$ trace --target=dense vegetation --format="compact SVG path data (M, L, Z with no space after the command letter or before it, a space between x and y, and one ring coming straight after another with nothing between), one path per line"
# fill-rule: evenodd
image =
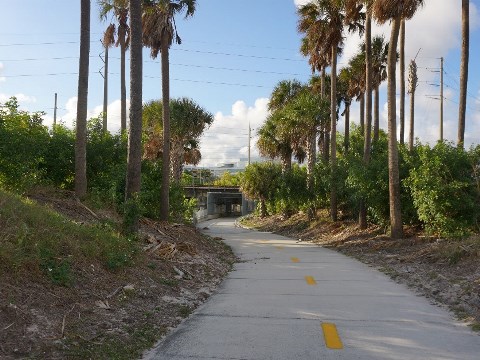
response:
M75 132L62 125L58 125L50 131L42 122L42 113L30 113L20 110L16 98L8 100L0 111L0 187L16 193L24 193L35 186L51 186L67 190L74 190L74 158ZM127 144L126 137L119 134L113 135L102 130L102 117L88 120L87 129L87 157L88 195L91 202L112 208L123 214L125 204L125 179L127 159ZM157 219L160 209L160 197L162 168L160 159L143 159L142 164L142 191L139 196L140 214ZM174 183L170 188L171 207L170 212L170 220L183 222L191 220L193 203L185 198L181 189L181 184Z
M386 134L382 130L372 149L371 160L367 167L363 162L363 134L360 128L355 126L351 134L349 152L339 151L337 167L334 178L331 177L331 168L328 162L320 160L315 165L313 189L309 190L307 183L307 168L295 165L287 172L282 175L281 165L276 163L261 163L249 165L243 175L242 180L243 191L258 201L260 214L284 214L287 207L291 212L306 211L312 206L316 209L328 208L330 199L331 180L337 183L339 210L343 219L354 219L358 217L360 199L366 199L368 219L370 223L388 227L389 223L389 196L387 159L388 155ZM402 209L405 224L422 225L431 234L448 237L459 237L478 231L478 223L480 211L480 179L479 175L480 147L472 148L467 151L447 142L439 142L433 147L417 143L411 152L404 146L400 147L399 166L400 164ZM344 148L344 137L340 143L340 149Z

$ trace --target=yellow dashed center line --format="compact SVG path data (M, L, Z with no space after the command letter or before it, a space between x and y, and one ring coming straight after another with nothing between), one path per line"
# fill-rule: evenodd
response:
M284 248L284 246L276 246L275 248L279 250L283 250Z
M294 263L296 263L300 262L299 258L295 257L291 257L291 261Z
M268 243L268 240L261 240L260 243Z
M312 276L305 276L305 279L308 285L315 285L317 284L315 280Z
M343 345L337 331L336 325L332 323L323 323L321 324L324 336L326 346L330 349L343 349Z

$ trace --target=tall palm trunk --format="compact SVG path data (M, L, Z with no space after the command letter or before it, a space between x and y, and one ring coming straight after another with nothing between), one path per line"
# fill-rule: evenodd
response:
M363 134L365 131L365 97L363 93L362 93L360 97L360 129Z
M344 126L345 128L345 133L344 137L345 137L344 143L345 149L345 154L347 154L349 150L349 146L350 140L349 138L350 134L350 105L351 105L350 101L346 101L345 104L345 114L344 112L345 120Z
M327 126L328 122L324 121L322 125L322 129L320 135L320 147L319 151L322 153L322 157L324 161L324 162L328 162L329 158L329 130ZM320 91L322 100L323 98L324 100L326 95L325 92L325 87L326 73L325 66L322 67L321 76L321 89Z
M400 120L399 118L400 124L400 144L404 145L405 121L405 19L402 19L400 27Z
M104 73L104 89L103 110L103 117L102 130L104 134L107 132L107 128L108 96L108 74L109 68L108 70L109 60L108 56L109 54L109 47L107 44L105 47L105 57L104 62L105 60Z
M414 145L414 116L415 96L415 91L410 92L410 120L409 139L409 151L413 151Z
M121 82L121 131L123 134L126 130L126 71L126 46L125 39L126 33L124 25L120 25L118 30L119 34L120 44L121 59L120 63L121 69L120 68Z
M185 158L185 153L182 141L179 141L179 139L172 139L171 144L171 170L172 178L176 183L180 182L183 170L183 166Z
M316 130L313 130L310 135L307 144L307 185L309 190L311 190L313 186L313 175L316 159L316 134L317 134Z
M366 12L365 33L365 48L366 82L365 94L366 96L366 119L364 141L364 154L363 159L365 167L368 167L370 161L371 143L372 117L372 68L371 23L371 13L369 7ZM367 229L367 210L364 198L360 200L359 225L360 229Z
M390 215L391 237L395 239L401 239L403 236L403 232L401 208L398 154L396 126L396 73L397 47L401 20L401 16L399 15L392 19L392 25L391 36L389 45L387 70L388 72L388 156L389 178L389 199Z
M167 36L168 36L166 31L162 34L161 45L161 61L162 83L162 93L163 127L163 143L162 166L162 178L161 197L160 220L164 221L168 221L169 217L169 199L170 177L170 103L169 105L170 97L169 74L169 48Z
M86 196L87 190L86 163L86 132L88 91L89 69L90 35L90 0L81 0L81 26L80 49L79 67L78 90L77 115L76 124L75 159L75 192L78 197L82 199Z
M308 140L307 145L307 187L310 192L313 192L314 178L314 171L316 160L317 155L316 146L316 142L317 132L315 128L311 133ZM313 220L315 216L315 209L313 205L311 205L308 210L308 219Z
M375 85L374 104L374 127L373 138L373 142L377 142L379 139L379 85Z
M458 133L458 146L463 147L464 145L465 123L466 110L468 73L469 53L469 0L462 0L462 44L461 57L460 80L459 114Z
M409 143L409 151L413 151L414 145L414 116L415 96L415 92L417 85L418 80L417 73L417 66L415 60L412 60L409 67L409 82L410 104L410 120Z
M265 218L268 215L267 210L266 201L263 199L261 199L260 202L260 213L261 218Z
M136 201L137 196L140 191L141 183L141 166L142 146L141 142L142 130L142 77L143 71L142 48L142 39L141 0L130 0L131 43L130 78L130 118L128 142L127 174L126 181L126 189L125 193L126 199ZM134 218L126 219L125 223L127 227L126 231L131 233L138 231L138 209L135 207L133 214L125 214Z
M290 151L285 154L282 155L281 160L282 174L285 174L291 170L292 166L292 152Z
M326 71L325 66L322 67L321 76L321 95L322 99L325 98L325 87L326 75Z
M336 169L336 102L336 79L337 75L336 71L337 59L337 45L332 46L331 59L331 114L330 120L331 124L331 152L330 156L331 160L332 174L330 204L331 216L333 221L337 221L337 202Z

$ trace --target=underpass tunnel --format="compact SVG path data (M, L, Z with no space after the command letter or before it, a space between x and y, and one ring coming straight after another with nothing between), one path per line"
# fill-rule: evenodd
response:
M235 217L243 215L248 211L247 207L248 205L243 196L242 193L214 192L207 192L207 210L209 216L218 215L222 217Z

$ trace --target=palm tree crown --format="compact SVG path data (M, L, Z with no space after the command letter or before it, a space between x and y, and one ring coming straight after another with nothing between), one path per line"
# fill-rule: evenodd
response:
M196 6L196 0L144 0L143 27L143 41L145 45L151 49L151 54L152 58L156 58L161 50L162 40L164 35L169 48L174 42L181 45L181 39L177 31L175 23L175 15L185 12L185 18L193 16Z

